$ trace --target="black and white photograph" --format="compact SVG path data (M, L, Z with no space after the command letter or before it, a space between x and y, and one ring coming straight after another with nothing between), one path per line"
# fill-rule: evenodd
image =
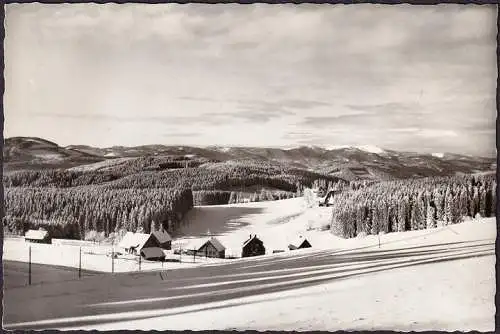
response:
M419 5L358 3L354 4L55 3L6 3L4 7L3 184L3 322L3 330L70 330L381 331L495 331L497 167L496 132L497 104L497 4L450 4Z

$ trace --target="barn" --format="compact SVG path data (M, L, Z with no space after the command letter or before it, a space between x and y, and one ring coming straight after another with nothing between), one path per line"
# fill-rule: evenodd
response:
M124 249L126 253L137 255L141 254L140 251L144 248L149 248L160 247L160 244L156 238L153 234L135 233L131 232L127 232L121 241L118 246L119 247Z
M258 239L256 235L250 235L249 239L246 240L243 245L242 250L242 257L247 257L263 255L265 254L265 248L263 242L259 239Z
M154 261L164 261L165 259L165 255L162 248L158 247L146 247L148 248L143 248L140 250L140 254L144 259Z
M218 239L211 237L212 238L199 240L192 243L187 247L187 254L194 255L195 252L197 256L202 256L214 258L225 258L225 251L226 249Z
M39 243L45 243L49 244L51 243L51 239L49 234L48 231L41 229L37 230L28 230L25 234L25 240L26 242Z
M165 231L155 231L151 233L158 241L162 249L169 250L171 249L171 245L172 239L170 235Z
M303 236L299 236L289 244L288 248L290 249L288 250L292 250L304 248L310 248L312 247L308 240L304 237Z

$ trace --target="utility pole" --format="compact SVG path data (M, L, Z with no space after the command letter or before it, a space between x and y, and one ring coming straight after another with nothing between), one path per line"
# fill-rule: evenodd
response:
M114 247L114 242L112 245L112 252L111 256L112 262L112 273L114 273L114 254L115 256Z
M378 234L378 247L380 248L381 245L380 240L380 231Z
M82 254L81 250L81 246L79 249L79 267L78 276L80 280L81 277L81 252Z
M139 255L139 271L141 271L141 258L142 258L140 254Z
M31 244L29 247L29 285L31 285Z

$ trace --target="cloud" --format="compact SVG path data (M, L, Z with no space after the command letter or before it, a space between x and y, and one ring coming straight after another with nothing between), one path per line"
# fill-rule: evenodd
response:
M199 137L201 133L197 132L171 132L163 135L165 136L163 137L169 137L167 138L176 137Z
M215 144L223 138L220 129L227 124L236 133L240 144L295 144L299 140L310 140L328 145L332 142L414 147L417 140L439 152L451 147L471 151L493 145L488 136L495 129L496 63L496 6L468 6L449 4L426 6L361 4L354 6L337 5L195 4L30 4L6 5L5 84L6 134L32 133L57 139L60 123L73 130L63 139L68 141L72 131L76 142L103 142L110 139L107 128L115 124L137 125L145 130L129 134L128 141L139 144L145 140L144 133L148 132L147 142L162 141L164 130L151 124L170 125L179 128L195 124L201 135L195 138L201 144ZM269 139L256 138L255 133L264 127L273 133L265 134ZM303 137L296 137L290 132L304 132Z
M457 137L458 135L455 131L444 129L423 129L418 132L417 135L422 137L429 138L450 137Z
M184 116L148 116L144 117L138 116L121 116L101 114L67 114L45 113L36 113L31 116L38 117L47 117L57 119L71 119L95 121L107 121L125 123L160 123L181 125L198 124L218 124L221 120L215 118L221 115L211 115L212 117L201 118Z

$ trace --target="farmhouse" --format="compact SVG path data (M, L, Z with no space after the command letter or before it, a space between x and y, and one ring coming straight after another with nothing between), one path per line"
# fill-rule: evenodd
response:
M187 254L194 255L195 252L197 256L202 256L214 258L225 258L225 248L218 239L212 237L208 239L204 239L191 243L187 248Z
M165 260L165 255L162 248L158 247L149 247L147 248L143 248L140 250L140 254L144 259L154 261L161 261Z
M308 248L312 247L308 240L302 236L299 236L289 244L288 248L290 249L288 250L292 250L304 248Z
M242 250L242 257L247 257L263 255L265 254L265 248L263 242L254 235L255 236L250 235L249 239L244 242Z
M153 234L135 233L131 232L127 232L117 247L123 248L127 253L137 255L141 254L141 250L145 248L149 248L160 247L160 244L156 238Z
M172 239L170 235L165 231L155 231L151 233L158 241L162 249L169 250L171 249L171 245Z
M46 243L50 244L51 242L50 236L48 232L48 231L41 229L37 230L28 230L25 234L25 241L27 242L40 243Z

